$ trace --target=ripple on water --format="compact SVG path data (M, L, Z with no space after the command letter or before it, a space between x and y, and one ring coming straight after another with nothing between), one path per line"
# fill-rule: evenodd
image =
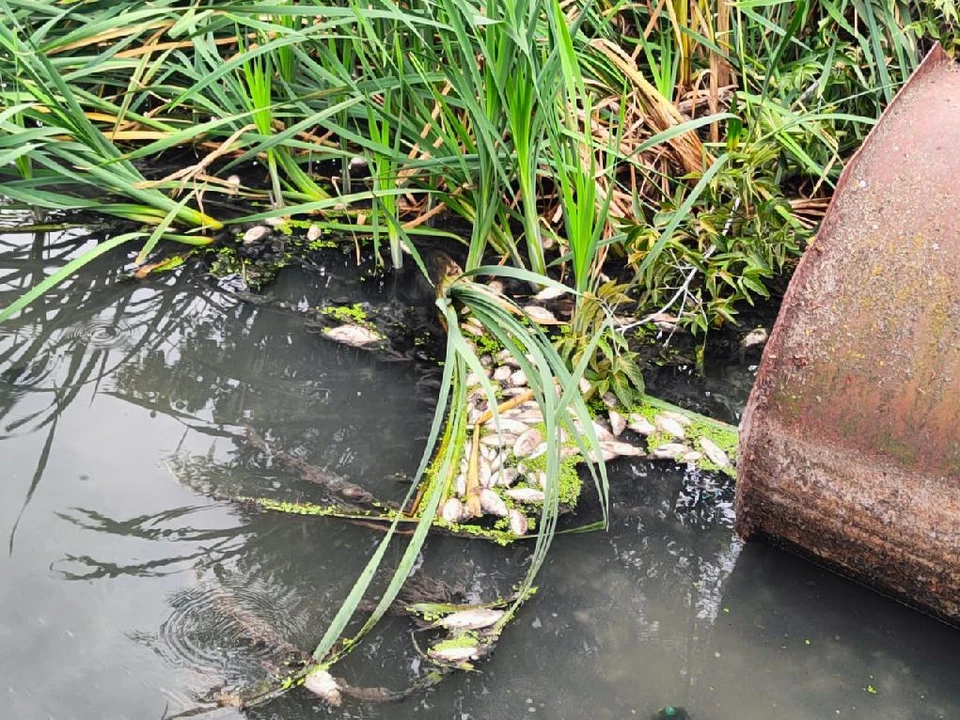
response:
M117 348L126 344L133 333L133 327L124 320L116 318L95 318L86 322L77 324L66 329L63 335L66 340L84 344L98 348L107 349Z
M171 612L159 627L157 651L171 664L196 669L214 669L226 674L244 673L255 667L274 665L295 655L298 650L290 642L303 634L303 629L288 608L292 605L291 598L277 597L277 589L258 580L229 587L215 581L204 581L197 585L175 593L170 600Z

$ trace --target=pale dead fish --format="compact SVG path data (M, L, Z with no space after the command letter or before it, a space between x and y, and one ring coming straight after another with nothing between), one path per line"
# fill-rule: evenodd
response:
M679 443L668 443L655 448L651 453L651 457L658 459L676 459L683 456L691 451L691 448Z
M510 366L502 365L497 367L493 374L493 379L498 382L503 382L509 379L513 373L513 370Z
M499 352L495 357L495 359L499 365L504 365L513 368L519 368L519 364L507 348Z
M613 433L608 429L599 423L597 422L593 422L593 427L597 440L602 442L605 441L612 441L614 437Z
M485 425L495 430L498 426L501 433L518 436L529 429L526 424L516 419L504 417L502 413L497 421L491 417Z
M489 355L484 355L480 357L480 362L483 367L489 369L493 364L493 358Z
M532 410L526 409L521 411L514 417L519 421L529 424L537 424L544 421L542 413L539 409Z
M452 613L437 621L436 626L451 630L478 630L492 626L504 616L504 611L486 608L473 608Z
M342 699L340 689L336 681L330 673L324 670L318 668L307 675L304 680L304 685L307 690L316 695L333 707L341 707Z
M480 455L482 459L488 462L494 457L496 456L497 450L493 447L481 445L480 450Z
M246 230L242 237L242 243L245 245L249 245L257 242L261 240L271 232L271 227L264 225L257 225Z
M540 487L540 488L545 490L547 481L547 474L545 471L541 471L536 474L536 478L537 483Z
M615 395L611 392L606 392L602 397L602 401L608 409L614 409L617 405L617 399Z
M525 387L508 387L503 390L503 395L506 397L514 397L525 393L529 390Z
M731 464L729 458L725 452L711 440L705 437L701 437L698 441L699 446L710 462L721 468L727 468Z
M603 451L612 453L616 456L621 457L641 457L647 455L642 449L629 443L613 440L600 441L600 446Z
M542 436L538 430L531 428L519 436L513 447L513 452L516 457L527 457L539 446L542 441Z
M466 375L466 384L468 388L476 387L480 386L480 380L477 374L471 372Z
M504 494L509 498L517 502L528 504L533 503L542 503L545 497L544 492L533 488L511 488L504 491Z
M769 335L768 331L762 327L758 327L746 334L740 341L740 347L743 352L755 347L761 347L765 345L768 339Z
M289 219L284 217L272 217L264 219L264 223L272 228L277 228L282 226L286 224Z
M543 454L547 451L548 445L546 442L543 442L538 445L527 455L527 459L533 459L538 457Z
M695 464L703 458L703 454L695 450L692 450L681 457L682 461L689 464Z
M622 434L622 433L626 427L626 418L618 412L614 410L608 410L608 418L610 423L612 434L616 437Z
M678 439L685 439L685 431L683 425L674 419L666 416L664 414L660 414L655 417L654 422L656 428Z
M505 517L507 514L507 508L502 498L497 493L486 487L480 491L480 504L483 512L500 517Z
M489 447L500 448L498 447L511 446L515 442L518 436L514 434L508 433L498 434L494 432L483 436L480 440L481 444Z
M515 509L510 509L508 512L509 525L511 530L515 535L522 536L526 535L529 530L529 524L527 518L522 513Z
M467 483L466 472L464 471L459 474L456 479L455 484L455 490L458 496L462 497L465 495Z
M564 323L559 320L548 309L535 305L523 306L522 310L529 319L541 325L557 325Z
M339 343L353 347L362 348L370 345L379 343L382 339L381 335L370 329L359 325L349 324L345 324L332 328L324 328L322 332L329 339Z
M505 291L505 286L501 281L497 280L492 280L487 283L487 288L492 292L499 295L503 295Z
M534 296L534 299L540 301L550 301L564 296L569 291L565 288L561 288L554 286L546 286Z
M527 385L527 379L525 374L522 370L518 370L511 375L510 380L511 385L515 387L522 387Z
M445 502L441 510L441 516L444 521L451 523L459 523L464 515L464 507L460 500L454 497L450 497Z
M643 436L648 436L656 432L656 428L648 419L641 415L636 413L634 413L629 416L629 421L627 427L632 431Z
M476 337L482 337L484 334L483 328L478 323L472 322L463 323L460 328L467 333Z
M322 227L318 224L314 223L309 226L306 237L309 242L314 242L320 238L322 234Z
M241 180L239 176L234 174L227 177L226 182L229 188L228 192L232 195L236 195L241 187Z
M490 467L492 472L495 473L499 470L503 462L504 458L503 454L498 452L490 459ZM494 483L496 482L494 478Z
M479 659L479 650L477 646L460 646L436 647L429 648L427 652L428 656L437 661L445 663L459 663Z
M589 393L592 388L592 384L585 377L581 377L578 382L578 387L582 395Z
M505 467L500 469L495 478L497 484L503 487L510 487L518 478L519 474L516 468Z
M566 459L578 455L580 452L577 446L563 446L560 451L560 459Z
M478 479L482 488L487 488L491 487L493 480L493 473L488 460L484 459L481 459L478 472Z
M660 415L675 421L684 427L688 427L691 426L693 421L688 417L682 413L670 411L662 411Z

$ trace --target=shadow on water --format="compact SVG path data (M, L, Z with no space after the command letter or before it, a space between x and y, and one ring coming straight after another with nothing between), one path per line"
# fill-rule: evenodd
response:
M243 494L320 501L324 491L245 440L248 426L276 449L395 499L407 489L393 474L415 469L433 408L417 389L423 375L408 364L384 363L358 351L325 343L304 329L302 310L332 299L405 307L416 301L399 286L375 279L359 282L353 260L334 251L313 270L285 270L271 290L277 304L246 304L192 270L139 283L121 279L122 255L106 256L0 329L0 451L8 479L0 488L0 523L8 535L8 556L0 560L0 664L10 717L145 718L188 710L225 683L249 682L314 646L381 536L370 528L323 519L267 514L225 499ZM610 532L558 537L540 579L541 590L507 630L491 661L397 705L349 702L334 710L298 691L246 716L253 718L646 718L663 705L686 706L694 720L754 718L960 718L960 694L950 661L960 650L960 634L773 548L741 545L732 535L732 484L724 479L646 462L614 465ZM443 579L473 602L505 594L523 574L529 551L437 536L428 541L419 571ZM417 651L429 636L392 617L338 669L354 686L401 688L424 669ZM53 238L7 234L0 251L0 303L4 303L91 241L78 231ZM713 369L704 381L665 370L656 377L657 389L736 421L753 374L735 364ZM210 716L240 717L231 709Z

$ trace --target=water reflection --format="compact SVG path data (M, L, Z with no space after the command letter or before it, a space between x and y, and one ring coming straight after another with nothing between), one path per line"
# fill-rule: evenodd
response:
M399 497L406 489L391 474L415 468L432 410L417 387L430 391L419 370L325 343L305 330L302 309L332 299L387 304L397 312L416 302L401 286L372 280L360 284L351 259L333 253L314 270L282 273L269 306L246 303L192 271L136 283L120 277L123 255L107 255L0 330L0 451L8 476L0 488L0 523L9 537L0 590L0 676L6 680L9 717L162 717L198 706L225 683L250 682L314 646L381 536L368 527L265 513L224 499L244 494L322 501L322 491L245 440L249 426L275 449L369 487L382 497ZM611 532L558 537L540 579L541 589L507 630L491 662L397 705L348 702L336 712L299 691L246 715L252 718L494 718L643 718L665 704L684 705L696 720L745 718L960 718L952 659L960 649L959 634L768 547L741 548L731 532L733 488L728 479L660 465L623 462L612 468ZM432 536L421 558L420 573L445 580L472 602L508 593L527 567L528 550ZM416 649L428 636L398 617L390 620L338 670L356 686L401 689L424 670ZM0 304L92 242L80 232L7 237L0 256ZM709 407L735 420L749 386L750 372L733 366L707 380ZM663 394L692 399L699 381L665 374L658 378ZM386 569L400 558L401 544L391 550ZM47 681L56 656L56 682Z

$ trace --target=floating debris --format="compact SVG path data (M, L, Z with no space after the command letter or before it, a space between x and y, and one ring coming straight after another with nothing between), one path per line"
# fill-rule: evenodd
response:
M643 436L648 436L656 432L656 428L648 419L641 415L636 413L630 415L627 427L632 431Z
M627 423L623 415L612 409L608 411L608 418L610 423L612 434L616 437L620 436L626 427Z
M523 311L529 319L541 325L557 325L564 323L557 319L552 312L542 307L534 305L529 305L522 308Z
M445 641L428 649L427 653L428 657L439 662L444 663L456 664L479 659L479 649L478 645L467 645L456 643L453 641Z
M685 439L685 433L684 426L674 418L669 417L664 413L656 416L654 422L656 429L666 433L677 439Z
M526 504L541 503L545 500L545 495L543 491L532 488L511 488L504 491L504 495L514 501Z
M677 459L691 452L691 448L685 445L677 443L669 443L659 446L652 450L651 456L656 459Z
M330 673L325 670L318 668L307 675L304 681L304 685L307 690L316 695L333 707L340 707L342 703L341 690L336 681Z
M526 535L529 530L529 522L524 514L515 509L511 508L508 512L508 517L510 529L515 535L522 536Z
M726 453L710 439L702 436L698 441L699 446L710 462L722 469L729 467L731 463Z
M481 507L484 513L490 514L500 517L506 517L508 509L502 498L495 492L487 487L481 490L479 497Z
M383 339L381 335L369 328L360 325L350 324L346 324L331 328L324 328L321 333L329 339L342 344L358 348L363 348L370 345L380 343Z
M599 444L603 451L612 453L616 457L641 457L647 455L642 449L629 443L615 440L602 440Z
M569 291L565 288L561 288L554 286L548 286L537 293L534 297L534 299L542 302L556 299L565 295Z
M542 434L536 429L531 428L519 436L513 447L513 452L516 457L523 458L530 456L538 447L542 442Z
M450 630L479 630L493 625L505 615L505 611L486 608L472 608L449 614L438 621L435 625Z
M450 497L445 502L441 510L441 516L443 520L449 523L459 523L464 517L465 509L461 501L455 497ZM465 477L464 479L464 489L465 487Z
M242 243L245 245L251 245L261 240L271 232L271 227L264 225L258 225L248 229L242 236Z

